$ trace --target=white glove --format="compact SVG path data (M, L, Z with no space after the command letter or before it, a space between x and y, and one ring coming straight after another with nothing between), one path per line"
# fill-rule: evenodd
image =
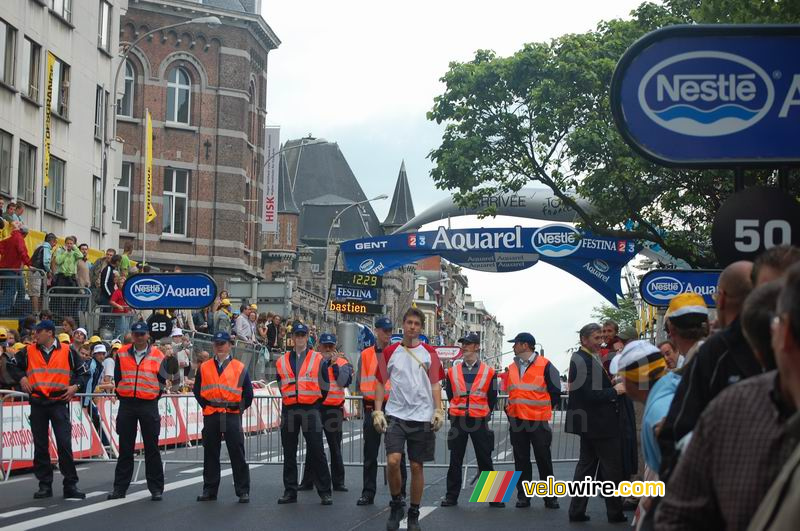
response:
M438 432L444 424L444 411L441 409L436 409L433 416L432 421L432 428L434 432Z
M373 427L380 433L385 433L388 428L388 423L384 413L377 410L372 412Z

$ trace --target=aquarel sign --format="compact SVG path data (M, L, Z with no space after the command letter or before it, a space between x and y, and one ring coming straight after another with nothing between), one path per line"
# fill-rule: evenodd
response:
M136 309L188 309L203 308L210 305L214 300L217 294L217 287L213 278L204 273L144 273L130 276L126 281L123 287L123 297L129 306Z
M644 156L661 164L684 167L778 166L800 162L800 145L796 141L800 133L800 63L796 60L800 47L800 26L740 25L680 25L667 27L647 34L626 51L615 70L611 90L612 111L619 130L630 145Z
M650 270L643 276L639 285L640 293L644 301L652 306L667 307L672 299L677 295L683 293L694 293L702 296L708 307L716 307L714 297L721 270L663 270Z

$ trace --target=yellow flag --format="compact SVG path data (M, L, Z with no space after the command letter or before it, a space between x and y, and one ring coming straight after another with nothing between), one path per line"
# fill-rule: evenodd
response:
M150 222L156 218L156 212L152 204L152 186L153 188L152 175L152 123L151 116L148 109L146 116L146 165L145 169L146 173L146 223Z
M45 188L49 186L50 146L51 148L51 112L53 93L53 73L55 61L55 57L49 51L47 54L47 63L46 76L47 82L46 93L46 97L44 117L45 122L44 139L43 168L43 184Z

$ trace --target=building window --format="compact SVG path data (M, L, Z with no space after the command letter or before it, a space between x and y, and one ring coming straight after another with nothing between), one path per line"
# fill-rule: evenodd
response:
M39 97L40 77L40 64L41 48L38 44L25 37L23 44L23 67L26 69L24 78L27 83L27 89L24 91L31 100L38 101Z
M102 227L103 195L102 182L99 176L93 176L93 194L92 217L92 228L99 231Z
M10 195L11 168L12 150L12 143L13 139L12 135L4 131L0 130L0 191Z
M19 152L19 169L18 174L17 197L28 204L34 204L35 198L35 188L37 161L36 148L24 141L20 141Z
M163 201L163 232L169 234L185 236L187 223L188 183L188 171L175 169L166 169L165 174Z
M65 161L57 158L51 155L49 169L49 184L44 191L44 206L47 211L60 215L64 215L64 196L65 174Z
M53 67L53 76L51 111L64 118L68 118L68 105L70 80L70 67L65 63L56 57Z
M280 223L278 223L276 230L273 237L273 246L276 248L280 248Z
M189 75L184 68L177 67L171 70L168 77L167 96L167 121L186 124L189 125L191 90L191 83Z
M103 138L105 119L105 98L106 94L104 90L101 86L96 86L96 103L95 114L94 135L97 140L102 140Z
M51 11L58 15L67 21L71 23L71 18L72 12L71 8L72 0L51 0L50 5Z
M120 224L120 230L125 231L129 230L130 197L131 181L133 164L125 162L122 165L121 177L115 191L115 201L114 220Z
M287 222L286 225L286 242L287 248L291 248L292 242L292 238L293 226L291 222Z
M108 51L110 50L111 16L112 6L106 0L100 0L99 9L98 45L99 48Z
M117 113L122 116L133 117L133 105L135 86L135 70L130 60L128 60L125 65L124 84L124 96L119 100Z
M4 21L0 19L0 81L8 85L14 85L15 59L16 29L9 25Z

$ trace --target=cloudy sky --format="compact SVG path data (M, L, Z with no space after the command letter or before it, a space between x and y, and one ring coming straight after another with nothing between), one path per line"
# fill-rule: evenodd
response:
M491 49L502 55L511 55L527 42L548 40L563 34L593 29L600 20L626 16L641 0L557 0L496 0L492 2L468 0L407 0L403 2L296 0L263 0L263 16L283 42L269 57L268 122L281 125L281 141L311 135L337 142L368 197L392 192L401 161L405 161L417 214L448 194L435 188L429 174L432 166L426 155L440 143L442 128L425 119L434 97L444 91L440 79L451 61L469 61L477 49ZM466 270L473 298L485 301L487 308L503 322L508 340L519 331L531 331L545 348L545 353L563 372L569 363L566 351L576 343L576 329L590 320L591 310L604 300L579 280L542 262L529 270L501 275ZM507 218L491 220L453 219L452 228L484 226L533 226L544 223ZM379 218L386 216L389 201L372 203Z

